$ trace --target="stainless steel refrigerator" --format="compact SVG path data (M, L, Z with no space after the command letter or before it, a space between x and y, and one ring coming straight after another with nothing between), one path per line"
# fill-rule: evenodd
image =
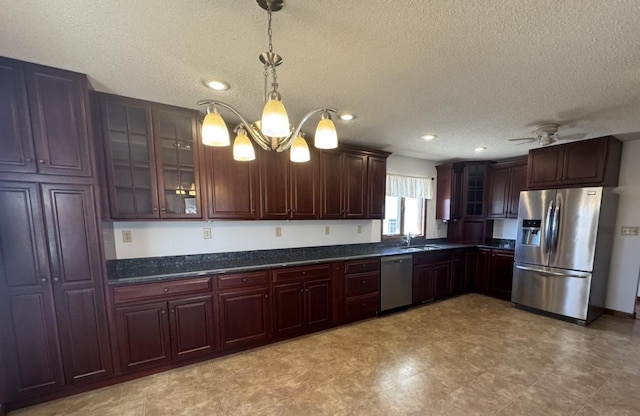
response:
M515 254L512 299L513 306L551 313L574 321L582 325L587 324L602 314L604 310L611 253L617 210L618 196L610 188L591 187L520 192L518 227Z

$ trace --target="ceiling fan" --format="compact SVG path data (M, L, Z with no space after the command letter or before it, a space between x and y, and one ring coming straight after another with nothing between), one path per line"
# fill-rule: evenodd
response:
M559 131L560 125L556 123L544 123L536 127L534 131L534 137L507 139L510 141L520 141L520 144L532 143L537 141L539 146L546 146L554 143L559 140L577 140L582 138L586 135L584 133L580 133L567 135L568 134L560 134Z

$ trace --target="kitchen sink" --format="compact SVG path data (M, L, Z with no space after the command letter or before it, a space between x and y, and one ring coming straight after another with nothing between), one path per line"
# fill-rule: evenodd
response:
M400 247L399 249L405 252L418 252L434 250L439 249L439 247L435 245L424 245L426 246L406 247Z

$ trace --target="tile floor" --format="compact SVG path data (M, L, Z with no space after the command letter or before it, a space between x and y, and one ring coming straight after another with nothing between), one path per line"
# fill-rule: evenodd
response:
M640 321L604 316L586 328L511 308L510 303L478 295L471 294L438 303L233 355L13 412L11 416L89 415L93 416L212 415L451 415L543 416L548 415L608 416L640 414Z

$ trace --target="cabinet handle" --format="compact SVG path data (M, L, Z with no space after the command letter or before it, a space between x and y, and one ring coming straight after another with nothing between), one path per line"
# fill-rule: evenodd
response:
M365 305L366 307L366 302L365 304L364 302L360 305L364 307Z
M296 209L293 209L292 212L295 213L296 213Z
M161 314L164 314L162 315L166 314L166 310L161 310Z
M54 278L53 276L53 281L56 282L60 281L60 278L56 276Z
M166 210L167 209L163 207L162 209L161 207L161 211L165 212Z
M304 289L300 289L300 292L303 293L304 291Z
M242 278L242 282L247 282L247 279L246 278Z
M38 161L40 164L44 164L47 162L43 159L39 159Z
M167 293L168 291L169 293L169 289L170 288L167 287L163 288L163 292Z
M48 279L47 277L43 277L39 280L43 283L45 283L49 280Z
M306 292L309 292L309 289L306 289Z
M265 294L264 297L267 298L268 298L268 294Z
M306 275L306 271L303 271L302 274L305 275Z
M366 281L364 280L362 280L362 284L366 284Z
M159 210L158 209L157 207L153 207L152 209L154 212Z
M25 162L30 163L34 160L30 157L26 157L28 158L25 158Z
M170 309L171 314L172 313L175 313L175 309Z

